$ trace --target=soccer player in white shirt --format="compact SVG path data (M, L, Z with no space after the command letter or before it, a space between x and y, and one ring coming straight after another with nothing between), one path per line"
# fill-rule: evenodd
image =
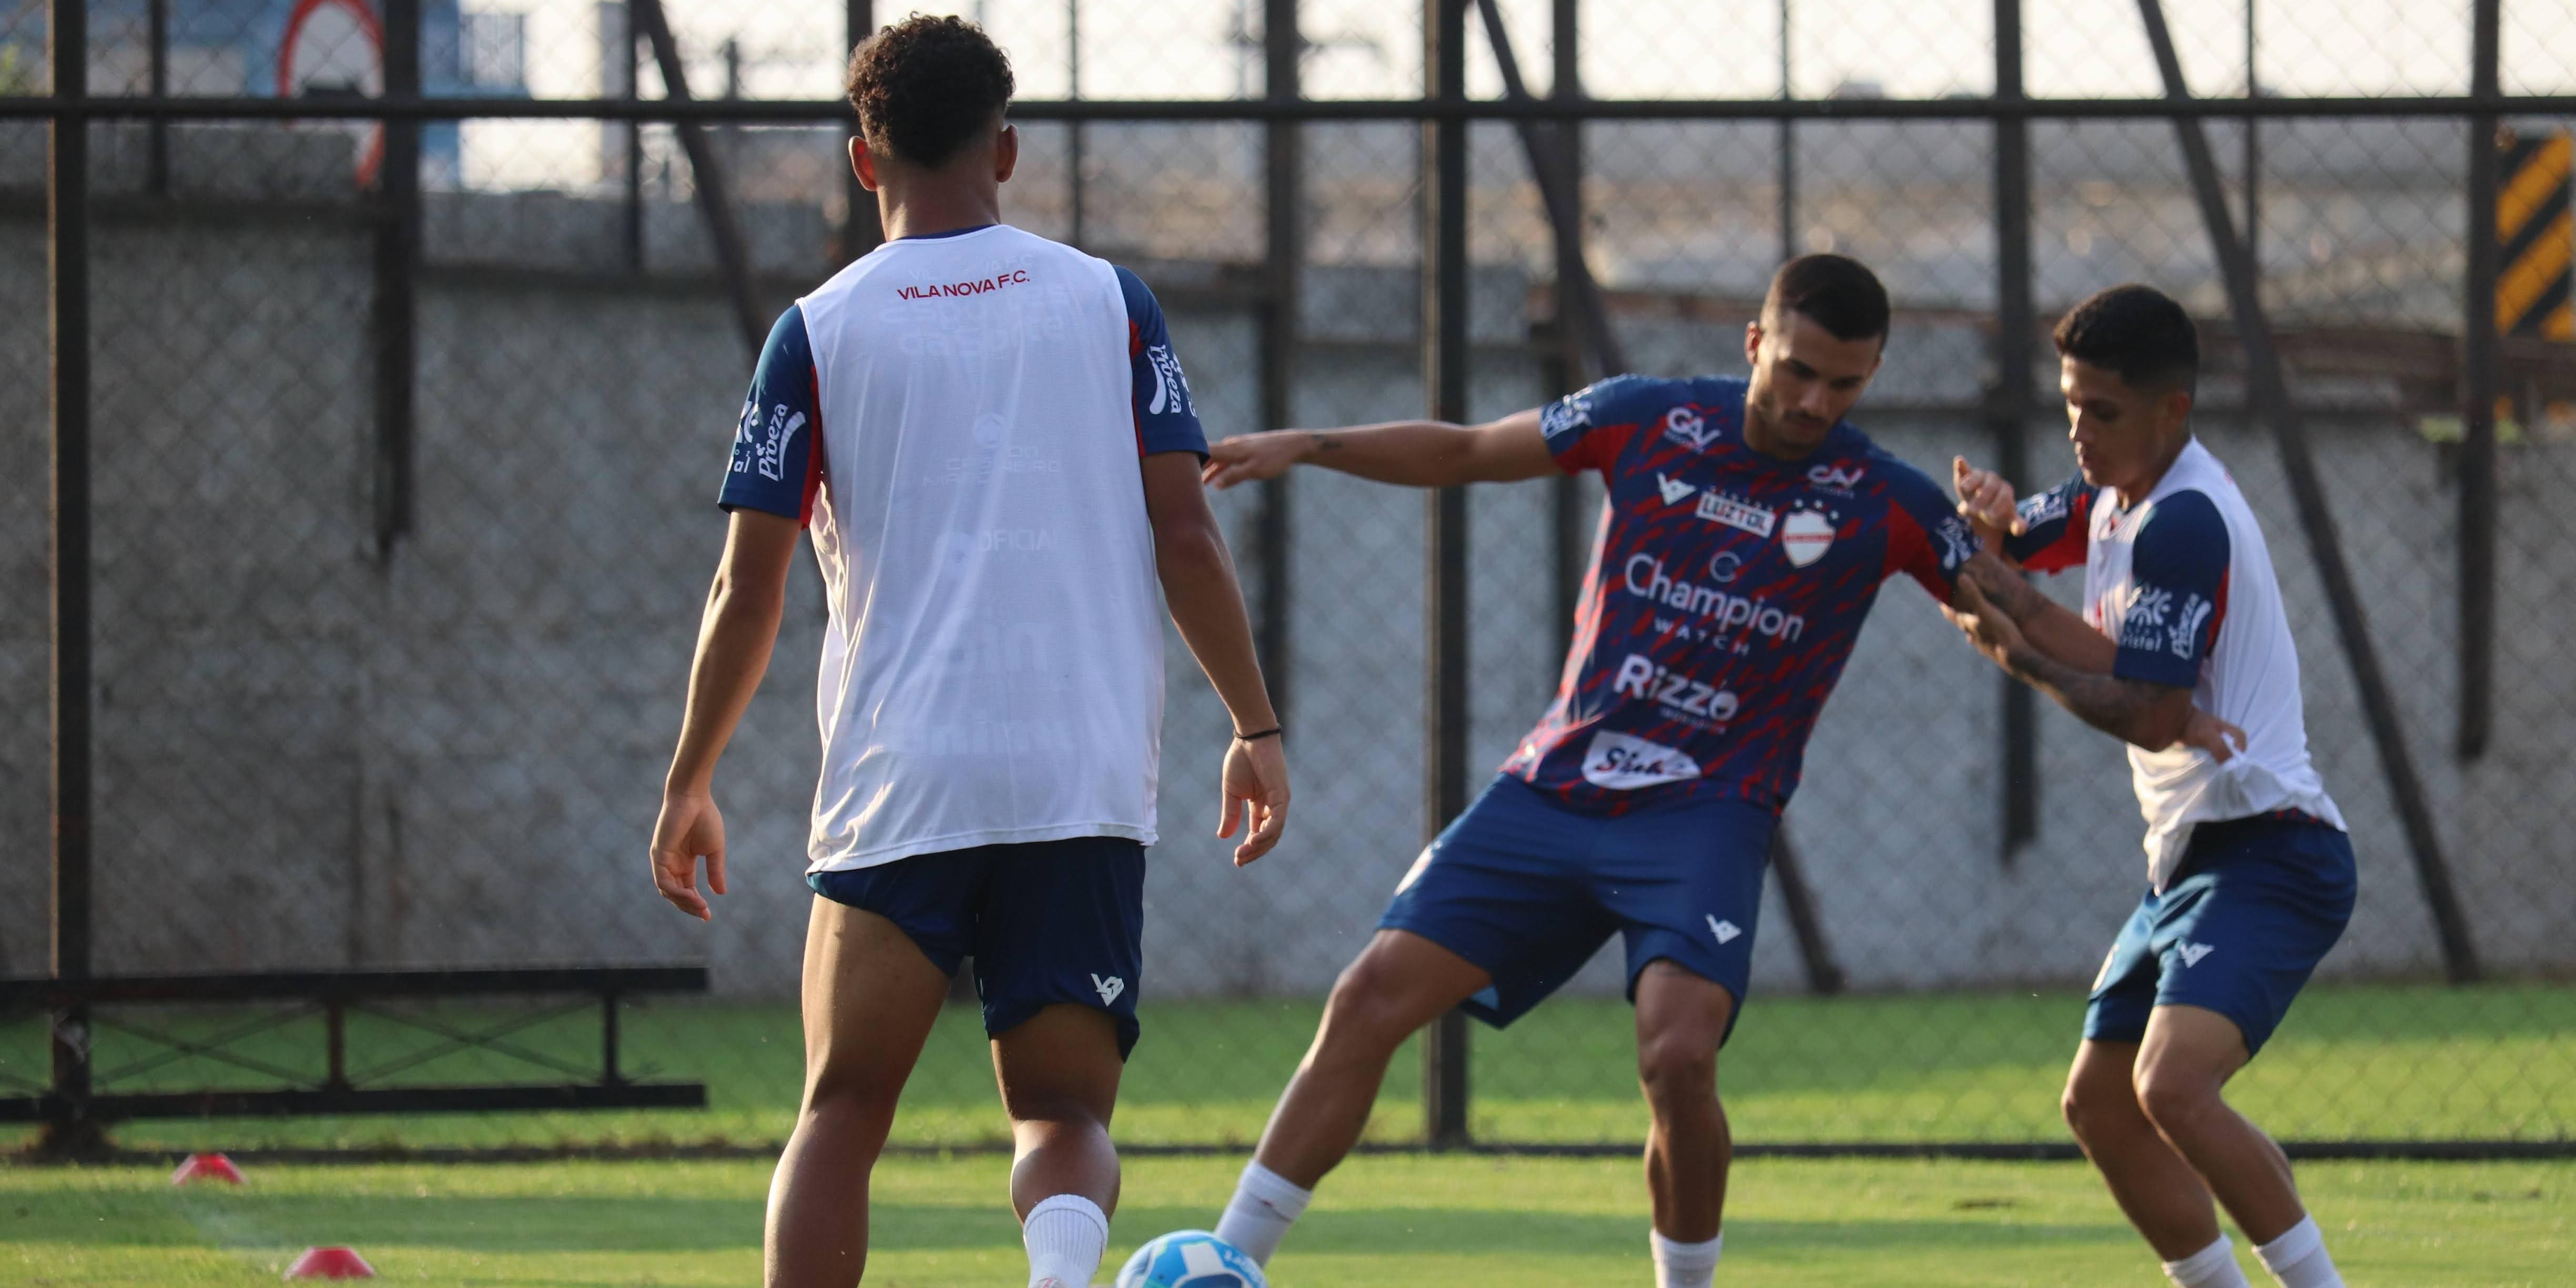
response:
M866 1264L869 1176L908 1076L962 959L971 956L1017 1155L1010 1182L1035 1285L1087 1288L1103 1254L1120 1175L1107 1130L1124 1061L1137 1036L1144 846L1153 844L1163 677L1162 604L1234 717L1237 734L1224 755L1219 836L1248 828L1234 860L1249 864L1280 839L1289 792L1284 755L1225 543L1198 484L1206 443L1154 297L1132 273L1001 223L999 190L1017 160L1008 59L971 23L918 16L879 33L853 53L847 87L861 124L851 163L877 199L887 242L796 302L770 335L739 423L722 498L731 526L698 641L683 727L650 848L657 888L683 912L710 917L695 871L703 858L710 892L725 892L724 829L710 790L715 763L767 666L798 531L809 525L830 611L817 688L824 749L808 854L812 900L803 978L807 1071L803 1103L770 1192L764 1256L771 1288L856 1285Z
M2145 286L2107 289L2078 305L2054 332L2079 475L2016 506L2008 482L1957 461L1959 503L1987 541L2032 570L2086 567L2081 618L2021 582L2005 585L1991 603L1968 581L1950 614L1982 652L2089 723L2125 741L2146 828L2150 886L2099 972L2063 1103L2068 1122L2120 1205L2182 1288L2243 1288L2246 1282L2212 1208L2223 1205L2285 1288L2334 1288L2342 1283L2277 1144L2223 1101L2221 1088L2261 1047L2351 916L2356 865L2342 819L2308 758L2297 656L2261 530L2236 484L2189 429L2199 352L2193 322L2177 302ZM2232 755L2198 749L2184 733L2198 706L2223 725Z

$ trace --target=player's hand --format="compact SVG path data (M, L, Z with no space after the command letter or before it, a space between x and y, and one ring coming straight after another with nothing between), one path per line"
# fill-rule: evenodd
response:
M1283 430L1230 437L1212 444L1202 474L1202 483L1222 491L1238 484L1275 478L1303 459L1312 448L1316 436L1305 431Z
M1233 739L1226 754L1221 777L1221 814L1216 836L1231 839L1241 827L1247 832L1233 854L1238 868L1259 859L1276 845L1283 833L1290 796L1287 765L1280 735L1251 740Z
M2225 763L2244 750L2247 744L2247 737L2242 729L2209 713L2195 705L2190 712L2181 741L2186 745L2207 753L2218 763Z
M697 888L696 871L699 857L706 861L708 891L718 895L726 894L724 829L720 814L710 795L665 792L649 848L655 886L666 900L682 911L703 920L712 920L710 907Z
M1954 603L1941 605L1941 610L1978 650L2007 670L2011 668L2011 654L2024 647L2024 638L2018 626L2010 616L1986 598L1973 579L1963 577L1957 582Z
M1971 466L1963 456L1954 456L1954 485L1959 513L1970 520L1991 543L2001 534L2024 535L2028 526L2018 513L2013 486L1998 474Z

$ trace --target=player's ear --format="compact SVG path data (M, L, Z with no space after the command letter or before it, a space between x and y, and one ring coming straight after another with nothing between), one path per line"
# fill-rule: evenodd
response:
M848 152L853 172L865 190L875 193L879 188L879 181L876 171L876 159L861 135L854 133L848 142Z
M995 179L997 183L1006 183L1011 179L1016 165L1019 139L1015 126L1005 122L999 128L996 135L994 149Z
M2159 401L2159 408L2165 428L2170 432L2186 431L2194 401L2193 393L2186 389L2174 389L2165 393Z
M1747 324L1745 336L1744 356L1748 366L1758 368L1760 364L1759 353L1763 332L1761 321L1757 318Z

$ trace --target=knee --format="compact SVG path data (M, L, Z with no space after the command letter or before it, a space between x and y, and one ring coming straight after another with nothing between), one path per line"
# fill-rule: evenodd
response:
M809 1063L805 1099L808 1112L824 1111L877 1113L890 1116L902 1086L902 1078L875 1062L851 1053L825 1053Z
M1658 1115L1678 1106L1714 1099L1716 1086L1717 1042L1712 1036L1692 1031L1672 1031L1643 1038L1639 1048L1639 1078L1647 1100Z
M2137 1107L2166 1136L2188 1131L2199 1119L2219 1105L2219 1088L2216 1081L2196 1073L2159 1065L2146 1065L2138 1070L2135 1080Z
M1411 1032L1410 1016L1400 993L1401 983L1365 954L1340 973L1328 999L1326 1013L1316 1045L1316 1051L1382 1055L1391 1053Z
M2097 1081L2072 1076L2061 1094L2061 1112L2069 1128L2079 1141L2090 1140L2118 1116L2134 1115L2134 1093L2125 1085L2110 1085Z

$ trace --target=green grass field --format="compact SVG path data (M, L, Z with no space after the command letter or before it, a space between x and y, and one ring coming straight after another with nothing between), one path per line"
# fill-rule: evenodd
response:
M1723 1057L1721 1081L1739 1141L2064 1141L2055 1099L2082 1015L2080 996L2015 993L1839 998L1757 998ZM2313 988L2231 1096L2283 1139L2576 1138L2576 986ZM792 1007L666 1003L629 1009L627 1068L631 1075L700 1078L710 1085L709 1110L393 1118L143 1121L120 1125L115 1138L130 1148L549 1146L722 1143L753 1146L783 1140L798 1096L801 1054ZM1117 1132L1124 1142L1249 1145L1315 1026L1314 1001L1153 1004L1122 1092ZM1645 1121L1634 1089L1631 1011L1616 1000L1558 999L1505 1032L1474 1029L1473 1130L1483 1140L1580 1144L1641 1140ZM975 1146L1005 1139L976 1013L957 1007L942 1021L909 1088L897 1139L918 1146ZM192 1055L109 1083L115 1089L276 1085L264 1075ZM319 1082L323 1046L318 1018L255 1034L237 1049ZM510 1041L582 1069L596 1069L596 1016L579 1014L511 1034ZM487 1054L459 1053L419 1063L391 1081L426 1083L558 1077ZM1379 1141L1414 1140L1420 1131L1418 1060L1399 1055L1371 1131ZM433 1048L442 1040L361 1016L350 1026L353 1069ZM41 1084L47 1067L44 1034L34 1019L0 1024L0 1079ZM158 1049L127 1032L102 1028L96 1049L103 1074L139 1065ZM151 1016L175 1032L200 1040L243 1015ZM448 1009L437 1014L449 1023L490 1023L503 1015Z
M323 1241L356 1245L388 1282L466 1285L742 1285L756 1280L765 1162L252 1167L248 1187L171 1189L164 1168L0 1168L0 1283L36 1286L272 1284L298 1248ZM1754 1160L1737 1169L1721 1282L1809 1285L2148 1285L2162 1281L2153 1262L2082 1164ZM1493 1288L1649 1283L1642 1187L1632 1161L1387 1155L1357 1160L1333 1177L1272 1268L1282 1288L1358 1288L1471 1283ZM2566 1285L2576 1264L2576 1163L2434 1164L2310 1164L2301 1177L2340 1264L2356 1285ZM1005 1158L893 1159L878 1171L870 1284L890 1288L1017 1284L1025 1267L1005 1200ZM1132 1159L1104 1280L1133 1245L1167 1229L1207 1225L1230 1189L1238 1158Z

